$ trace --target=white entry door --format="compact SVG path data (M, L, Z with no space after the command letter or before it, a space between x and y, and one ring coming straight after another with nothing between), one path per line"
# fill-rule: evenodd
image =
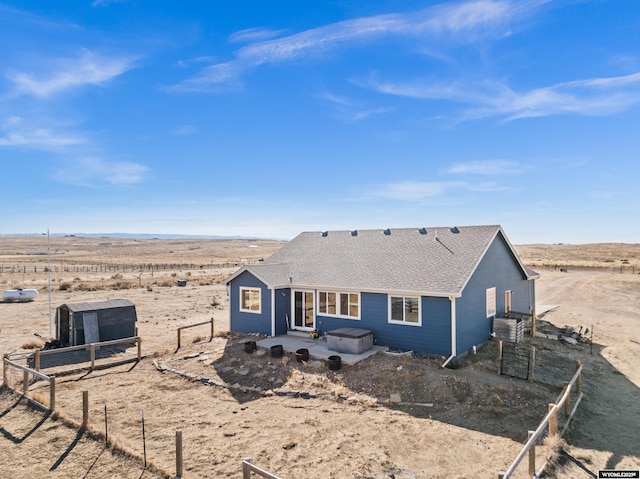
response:
M313 291L294 291L293 312L294 323L293 325L294 329L311 330L315 328L315 310L314 306L315 302Z

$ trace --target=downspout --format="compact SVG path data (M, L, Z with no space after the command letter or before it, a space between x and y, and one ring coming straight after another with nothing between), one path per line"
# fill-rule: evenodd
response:
M532 316L532 321L531 336L535 338L536 332L536 325L537 315L535 303L535 279L531 279L529 282L529 303Z
M275 312L275 288L271 289L271 337L276 336Z
M449 298L451 302L451 354L442 365L444 369L450 361L457 355L456 348L456 301L454 296L450 296Z

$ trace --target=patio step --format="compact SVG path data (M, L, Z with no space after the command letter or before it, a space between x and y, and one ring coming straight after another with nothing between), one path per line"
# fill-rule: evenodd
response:
M299 337L304 338L310 338L310 333L307 331L291 330L287 331L287 336Z

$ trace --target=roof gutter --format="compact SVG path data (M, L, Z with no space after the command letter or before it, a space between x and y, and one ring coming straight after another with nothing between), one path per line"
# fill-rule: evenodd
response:
M456 336L456 299L454 296L450 296L449 298L451 302L451 354L445 361L442 365L442 368L445 368L450 361L457 355Z
M275 289L287 289L287 288L303 290L305 289L312 290L328 291L345 292L372 293L392 295L404 295L439 297L461 297L461 293L457 292L438 292L401 290L394 290L363 287L348 287L332 285L334 286L327 286L315 284L297 283L291 284L293 283L273 283L272 287Z

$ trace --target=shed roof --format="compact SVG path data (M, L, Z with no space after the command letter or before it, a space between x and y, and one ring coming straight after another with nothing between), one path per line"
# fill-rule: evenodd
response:
M246 270L271 287L283 287L291 285L314 288L325 287L351 290L388 292L392 291L417 292L430 295L459 296L492 242L498 236L502 237L525 278L535 278L537 274L523 266L499 225L484 226L412 228L377 230L313 232L303 232L284 246L261 264L245 266L229 278L227 283Z
M64 304L58 307L61 308L65 308L73 312L92 311L118 308L136 306L132 302L126 299L110 299L112 300L97 301L93 302L71 303Z

